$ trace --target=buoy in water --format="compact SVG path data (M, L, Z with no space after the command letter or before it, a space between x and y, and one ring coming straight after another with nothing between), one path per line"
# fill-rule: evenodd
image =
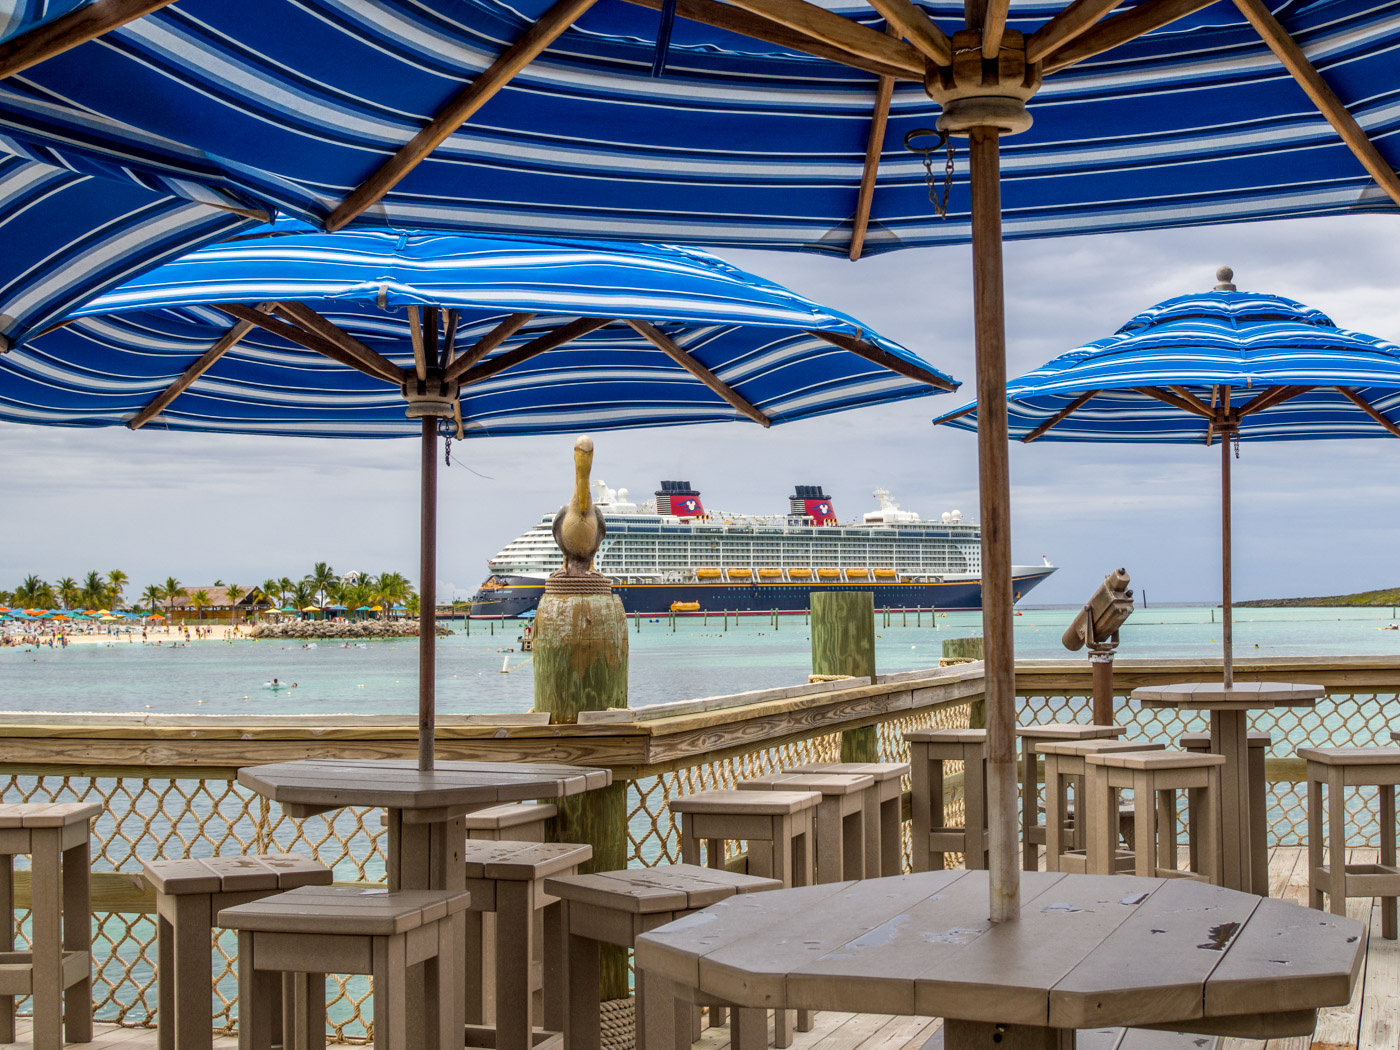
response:
M503 664L500 673L505 674L509 674L509 655L506 655L503 661Z

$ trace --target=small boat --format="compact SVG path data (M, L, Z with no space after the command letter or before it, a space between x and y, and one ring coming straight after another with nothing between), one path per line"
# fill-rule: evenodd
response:
M782 579L782 570L774 568L760 568L758 571L760 579Z
M830 568L819 568L817 571L818 577L822 579L839 579L841 574L840 569Z
M805 568L794 568L787 571L789 576L793 580L803 579L802 580L810 579L812 575L812 570Z
M869 570L865 568L847 568L846 573L847 579L859 579L863 580L869 577Z
M670 606L670 612L692 612L699 611L701 607L699 601L673 601Z
M695 573L698 580L715 580L719 579L721 575L721 571L716 568L696 568Z
M887 568L877 568L874 571L875 578L884 580L887 579L892 580L898 577L895 570Z
M751 569L745 568L732 568L727 571L731 579L748 579L752 577L753 573Z

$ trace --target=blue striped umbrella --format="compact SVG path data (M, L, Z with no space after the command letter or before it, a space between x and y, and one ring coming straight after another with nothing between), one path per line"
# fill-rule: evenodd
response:
M424 318L437 311L435 373L458 375L461 422L457 437L477 437L754 419L766 425L956 388L950 378L859 321L694 249L546 242L521 239L354 231L332 235L298 231L212 245L142 275L77 310L68 324L0 357L0 420L70 426L155 425L170 429L336 437L394 437L420 433L420 424L404 414L403 369L413 370Z
M1083 345L1006 384L1010 436L1024 442L1051 441L1220 444L1222 458L1223 624L1225 682L1233 684L1230 507L1231 443L1237 457L1239 442L1334 438L1400 437L1400 346L1374 336L1343 329L1318 310L1277 295L1236 291L1231 271L1222 268L1214 291L1168 299L1137 315L1112 336ZM975 432L978 422L976 401L937 417L933 422Z
M825 3L884 58L853 58L833 45L839 24L821 42L782 20L777 0L745 0L747 14L695 0L681 2L665 56L658 56L658 0L588 4L588 0L386 0L373 4L342 0L182 0L0 80L0 136L53 163L182 192L223 196L319 223L435 116L443 115L446 137L363 216L368 224L847 252L864 221L861 190L882 71L893 76L887 128L881 124L865 251L966 241L970 231L961 157L947 222L933 215L921 158L900 146L907 132L932 125L940 109L924 93L924 56L903 41L875 44L882 18L859 0ZM1030 104L1035 126L1005 146L1006 236L1039 237L1299 216L1393 211L1395 206L1310 103L1232 3L1175 4L1176 22L1096 56L1083 36L1045 57L1046 83ZM1277 14L1392 167L1400 160L1400 4L1362 0L1286 4ZM554 42L455 129L448 103L532 28ZM11 43L20 50L26 30L61 20L76 0L7 4ZM1064 5L1048 0L1013 4L1008 27L1031 35ZM964 21L963 3L931 0L918 7L950 32ZM704 23L725 16L737 33Z
M460 438L749 419L767 425L957 388L950 378L856 320L696 250L653 245L576 244L522 239L357 231L328 236L285 223L258 236L207 247L136 277L74 312L62 326L0 356L0 420L63 426L158 426L183 430L335 437L421 436L423 480L420 586L420 767L433 762L437 445L444 416Z

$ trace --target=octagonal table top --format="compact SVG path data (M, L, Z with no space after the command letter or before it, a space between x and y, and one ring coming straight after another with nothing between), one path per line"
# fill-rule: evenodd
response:
M636 965L695 993L732 1005L918 1015L1066 1029L1161 1025L1181 1030L1260 1037L1311 1031L1317 1008L1347 1003L1365 950L1365 932L1360 922L1194 881L1023 872L1021 921L997 925L988 921L988 873L952 870L736 896L640 937Z
M1131 697L1149 708L1178 708L1202 710L1242 710L1289 706L1311 707L1326 694L1325 688L1318 685L1272 682L1237 682L1228 688L1221 682L1197 682L1142 687L1132 690Z
M414 760L380 759L310 759L243 768L237 776L240 783L283 805L293 817L307 816L346 806L382 807L405 810L405 820L413 820L413 812L425 819L441 819L491 805L510 802L567 797L611 784L611 770L562 764L441 761L430 771L420 771Z

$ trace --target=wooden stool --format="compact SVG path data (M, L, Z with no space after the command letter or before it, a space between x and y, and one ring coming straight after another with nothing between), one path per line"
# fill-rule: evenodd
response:
M1087 823L1083 816L1095 803L1090 800L1090 785L1086 779L1086 756L1099 753L1153 751L1164 750L1160 744L1100 737L1083 740L1064 739L1036 741L1033 750L1043 756L1046 789L1045 858L1046 870L1082 874L1088 871L1087 840ZM1117 849L1115 840L1115 870L1132 870L1132 853ZM1074 794L1074 819L1070 819L1069 792L1072 787ZM1117 809L1113 794L1102 804Z
M724 842L731 840L745 842L748 847L748 874L779 880L786 887L813 885L814 872L814 814L823 797L818 792L711 790L672 799L668 804L671 812L682 816L681 839L682 862L699 864L701 843L706 843L706 864L718 870L725 867Z
M737 894L780 888L780 881L687 864L546 878L544 890L562 901L567 983L567 1010L564 1017L565 1044L571 1050L600 1050L599 944L609 944L632 950L639 935ZM655 1003L648 999L644 971L636 972L635 1028L637 1050L682 1050L698 1038L698 1013L685 1004L674 1002L668 994ZM757 1018L766 1030L766 1011L755 1011ZM778 1046L791 1045L790 1028L785 1042L778 1040Z
M546 803L509 803L474 811L462 817L468 839L545 842L548 821L557 816L557 806Z
M746 779L736 785L740 790L787 791L817 791L822 797L815 816L815 880L818 884L865 878L866 836L866 819L877 807L874 778L868 775L788 772L772 774Z
M298 854L267 854L259 855L142 861L145 878L156 893L158 960L157 966L158 1022L157 1043L159 1050L196 1050L213 1047L211 996L211 940L216 917L222 909L257 900L300 886L332 884L333 876L330 868ZM305 987L278 989L283 1008L283 1045L288 1049L310 1045L306 1039L297 1039L289 1021L307 1016L305 1009L292 1009L298 990L305 997Z
M1015 734L1021 739L1022 761L1021 790L1023 836L1022 857L1024 870L1035 871L1039 869L1039 847L1046 844L1046 826L1039 822L1040 771L1035 744L1041 741L1067 741L1121 737L1126 731L1123 727L1073 723L1050 723L1041 725L1018 727ZM1082 795L1082 786L1076 785L1076 799Z
M273 1030L272 1005L281 974L306 975L308 990L295 1028L320 1035L304 1045L325 1047L325 973L370 974L373 982L374 1046L380 1050L404 1050L412 1044L434 1050L460 1050L463 1044L459 975L453 966L464 931L460 918L470 899L462 890L374 891L358 887L306 886L221 910L217 924L238 931L239 1050L271 1050ZM406 1006L408 969L426 963L426 1016L410 1017Z
M1400 782L1400 748L1298 748L1297 757L1305 760L1308 789L1308 851L1310 907L1321 910L1325 893L1332 914L1345 915L1347 896L1379 896L1382 904L1382 936L1386 939L1397 939L1397 898L1400 894L1400 869L1396 865L1396 826L1395 785ZM1379 793L1380 864L1346 864L1346 827L1345 788L1376 785ZM1323 785L1327 786L1327 864L1323 863Z
M895 876L904 873L903 836L903 779L911 771L908 763L816 762L791 767L788 771L802 773L828 773L871 776L875 782L875 812L866 814L866 851L865 869L867 878Z
M577 874L578 867L592 858L591 845L467 840L463 853L471 913L494 913L497 932L493 974L478 972L478 958L468 938L465 986L469 1046L493 1046L498 1050L525 1050L559 1041L563 1018L562 975L549 951L562 942L561 913L557 899L545 891L543 881L550 876ZM483 1016L481 989L494 983L495 1026L476 1019ZM543 911L543 944L536 933L536 916ZM537 1012L535 990L542 990L543 1017ZM543 1030L537 1030L536 1017L544 1021ZM537 971L535 960L543 961Z
M946 853L963 853L967 870L982 870L987 867L986 790L986 731L982 729L928 729L908 733L903 737L910 745L911 765L912 868L916 872L944 869ZM964 826L945 826L944 762L963 761Z
M1222 755L1160 750L1128 752L1101 752L1085 755L1088 794L1085 825L1088 837L1088 873L1109 874L1118 828L1117 807L1111 804L1114 790L1132 789L1135 825L1134 872L1137 876L1191 878L1220 885L1220 821L1218 813L1221 769L1227 759ZM1200 810L1197 870L1179 868L1176 793L1195 788Z
M5 965L0 970L0 1042L15 1042L14 997L27 994L32 996L34 1050L56 1050L64 1041L89 1043L92 1039L92 1003L91 914L89 886L91 820L103 811L101 803L24 803L0 805L0 909L5 916L0 938ZM13 857L26 854L31 857L31 952L15 952Z
M1266 732L1249 731L1248 736L1248 773L1251 844L1251 887L1253 892L1261 896L1269 896L1268 856L1268 791L1266 771L1267 752L1271 745L1271 736ZM1178 738L1178 746L1185 751L1201 753L1210 752L1210 733L1187 733ZM1191 852L1191 868L1196 871L1196 821L1197 809L1193 800L1188 802L1188 842Z

